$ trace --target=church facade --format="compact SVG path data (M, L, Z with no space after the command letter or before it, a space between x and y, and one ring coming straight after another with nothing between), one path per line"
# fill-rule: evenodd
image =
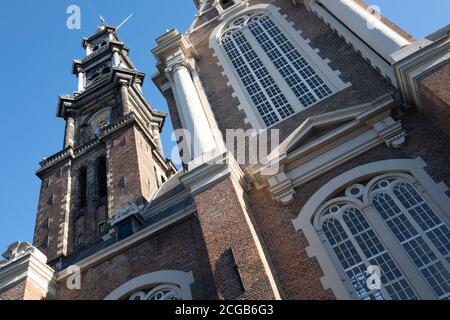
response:
M417 40L360 0L195 0L198 11L191 27L184 34L173 28L158 38L152 52L157 62L157 73L151 78L166 99L179 145L182 169L178 168L165 156L160 137L167 115L154 109L145 99L141 87L145 78L128 57L129 50L111 25L102 25L93 36L82 41L87 56L73 62L73 72L78 78L78 88L72 96L59 96L57 115L66 121L63 150L41 162L37 175L42 180L33 245L19 241L9 247L0 263L0 300L127 300L416 300L450 300L450 88L450 27L443 28L423 39Z

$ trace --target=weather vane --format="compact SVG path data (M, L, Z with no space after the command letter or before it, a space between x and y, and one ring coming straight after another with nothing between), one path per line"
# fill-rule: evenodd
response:
M106 25L106 21L102 15L99 16L99 17L101 21L101 25L103 26Z
M126 23L133 17L134 13L132 13L121 23L120 23L116 29L117 30L123 26ZM105 18L101 15L99 17L101 22L101 26L100 24L99 28L103 28L107 25L106 22Z

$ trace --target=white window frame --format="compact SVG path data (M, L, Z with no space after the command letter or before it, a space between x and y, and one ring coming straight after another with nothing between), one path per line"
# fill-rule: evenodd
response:
M103 300L118 300L126 298L142 290L150 287L169 286L173 286L179 289L180 298L183 300L192 300L192 296L190 286L194 281L193 272L188 273L180 271L168 270L162 270L164 271L159 271L142 275L131 280L122 285L107 296Z
M337 266L339 266L334 254L327 249L326 242L318 227L321 213L330 206L338 202L348 202L358 206L368 220L382 242L408 280L419 299L438 299L431 288L426 282L412 261L371 203L370 191L374 183L385 177L397 177L409 181L446 224L450 226L450 199L446 193L449 189L444 183L435 183L425 170L426 164L421 158L414 160L389 160L372 163L355 168L335 178L318 190L305 205L297 218L293 221L295 229L304 233L310 245L307 249L308 255L317 259L324 273L324 277L321 279L325 289L332 289L338 299L348 300L356 298L350 294L351 290L346 283L341 280L345 278ZM364 187L363 202L347 196L336 198L336 194L346 187L357 184L362 181L366 181L372 177L376 177Z
M270 4L259 4L247 8L234 15L227 17L213 32L210 38L210 45L219 61L218 65L223 67L224 71L223 75L227 76L229 80L228 85L232 87L234 91L233 96L239 99L240 104L238 108L246 113L245 123L249 124L255 129L263 129L273 127L271 126L267 127L259 114L255 108L247 91L242 85L241 81L229 59L227 54L221 45L221 39L228 25L240 17L255 13L264 14L270 16L277 26L290 41L331 90L333 93L327 97L327 98L352 85L349 83L345 83L339 78L340 72L330 68L328 59L323 59L318 55L319 50L311 48L309 41L301 36L301 32L295 29L293 23L289 23L283 15L279 12L280 8ZM304 110L299 101L292 90L283 90L288 87L286 82L262 48L246 27L245 32L251 35L246 37L261 60L290 104L294 108L295 114L281 120L274 125L278 125L298 113ZM314 104L307 106L307 108L311 108ZM316 104L324 100L322 99L315 103Z

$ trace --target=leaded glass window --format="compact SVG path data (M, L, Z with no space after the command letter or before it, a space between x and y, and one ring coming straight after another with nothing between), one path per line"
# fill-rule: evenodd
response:
M382 300L386 299L401 300L406 300L417 299L416 295L402 272L392 258L390 253L386 249L367 220L359 209L351 206L341 205L331 207L324 212L322 226L322 230L325 236L353 289L354 294L358 299L365 300ZM382 287L373 289L369 287L368 283L370 274L368 272L370 266L376 266L380 268L381 272L381 279Z
M315 219L316 230L320 234L342 277L352 295L359 299L378 299L409 300L421 298L433 298L450 301L450 267L449 263L450 241L450 229L444 212L433 204L423 187L411 176L404 174L399 175L376 177L365 184L351 185L335 199L329 199L327 207L318 214ZM380 268L380 288L374 288L367 283L370 275L368 270L373 267Z
M223 35L220 42L230 61L236 74L248 95L254 107L264 123L267 127L271 126L304 109L330 96L333 92L321 77L300 52L293 43L276 24L272 17L266 14L254 14L243 16L231 22ZM288 97L295 97L294 100Z
M383 180L373 189L373 204L377 211L418 269L426 281L431 287L439 299L450 299L450 274L449 269L450 253L450 231L448 227L425 200L409 182L399 180L395 181Z

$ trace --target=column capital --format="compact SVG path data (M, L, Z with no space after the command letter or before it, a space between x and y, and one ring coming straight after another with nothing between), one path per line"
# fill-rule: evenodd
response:
M175 29L171 29L161 36L156 39L157 47L151 50L157 61L157 66L159 73L153 77L153 80L160 90L164 91L166 88L165 83L171 80L171 75L175 65L182 63L187 67L192 69L194 61L198 58L198 54L194 47L186 36Z
M172 77L175 72L181 69L186 69L190 73L194 70L195 66L195 60L187 58L181 51L178 51L167 58L166 63L166 67L164 71L165 75L167 79L172 80Z

